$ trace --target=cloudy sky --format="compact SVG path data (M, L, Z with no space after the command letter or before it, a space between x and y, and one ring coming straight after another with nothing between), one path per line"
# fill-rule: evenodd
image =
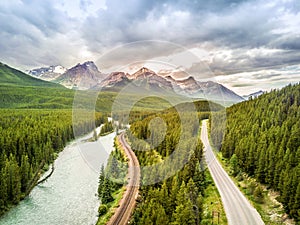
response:
M165 69L167 63L178 70L184 70L192 74L198 74L199 78L213 79L241 94L245 94L260 90L268 90L300 81L300 0L138 0L0 0L0 61L23 70L49 65L61 65L68 67L87 60L92 60L96 62L100 70L107 71L113 68L122 68L126 65L130 65L133 69L143 64L152 66L154 70Z

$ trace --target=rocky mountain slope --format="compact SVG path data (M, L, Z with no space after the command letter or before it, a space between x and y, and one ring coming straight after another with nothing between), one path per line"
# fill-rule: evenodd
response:
M92 88L94 86L104 79L105 75L100 72L97 67L92 61L89 61L82 64L80 64L80 63L73 67L69 69L64 73L53 81L61 84L68 88L84 90Z
M34 77L36 77L43 80L50 81L51 81L57 78L67 71L67 69L60 65L55 65L57 66L53 66L38 68L27 71L26 72L30 75Z
M96 85L105 78L105 75L100 72L95 64L91 61L87 61L82 64L79 63L75 66L69 69L67 69L62 66L53 66L40 68L27 71L27 73L31 75L40 79L49 81L61 84L70 89L77 89L84 90L89 89Z

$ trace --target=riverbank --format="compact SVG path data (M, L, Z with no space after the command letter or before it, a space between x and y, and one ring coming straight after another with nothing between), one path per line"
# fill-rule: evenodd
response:
M127 187L123 186L126 182L125 178L127 173L128 159L118 139L116 137L114 144L115 149L111 152L105 172L110 180L110 184L116 189L111 192L112 199L113 200L105 204L101 204L98 209L99 217L96 225L103 225L107 224L119 206ZM118 167L119 166L112 161L117 160L122 163L122 168ZM101 201L101 192L108 190L98 191L98 195ZM119 179L115 181L115 175L118 175ZM112 174L112 172L118 172L118 174ZM102 185L100 180L99 182L99 187Z
M97 196L98 181L100 166L107 163L108 157L113 148L114 133L100 138L97 142L86 143L81 141L88 138L93 134L90 133L68 144L55 160L55 170L50 178L45 182L34 187L31 193L22 201L3 216L0 219L0 225L32 225L41 224L46 225L59 224L70 225L95 224L97 220L99 202Z

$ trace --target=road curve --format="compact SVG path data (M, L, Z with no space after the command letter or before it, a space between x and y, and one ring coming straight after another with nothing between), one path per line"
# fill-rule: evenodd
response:
M202 121L201 138L204 146L205 157L209 170L214 181L217 187L221 197L229 225L263 225L264 223L261 218L259 214L256 210L248 201L245 197L236 186L228 175L224 170L216 158L213 152L209 142L207 130L207 119Z
M106 224L110 225L127 224L134 209L136 203L136 199L138 195L139 186L140 182L140 168L138 160L136 156L129 145L128 144L125 139L125 134L123 131L118 137L118 139L123 149L129 160L128 165L128 169L127 180L128 182L126 186L126 190L121 201L120 200L120 205L116 210L114 214L111 218L109 222Z

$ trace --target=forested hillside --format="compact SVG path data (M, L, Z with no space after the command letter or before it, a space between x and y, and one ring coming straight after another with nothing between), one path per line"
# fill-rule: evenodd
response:
M0 185L0 215L8 209L13 204L15 204L26 195L35 184L41 173L44 168L55 159L57 153L62 150L66 143L74 138L72 120L72 110L16 110L2 109L0 112ZM81 134L87 133L93 129L94 125L91 121L77 121ZM104 122L105 118L100 113L96 113L96 124L97 126Z
M61 85L41 80L30 76L18 70L8 66L0 62L0 108L19 108L42 109L71 109L76 104L75 108L80 105L80 108L87 108L94 107L96 111L107 112L111 112L113 105L119 105L115 108L122 109L134 102L136 102L133 111L158 111L170 107L169 103L161 98L155 97L149 97L139 100L140 96L134 92L123 93L119 96L117 91L97 90L77 91L68 89ZM182 97L170 95L169 98L176 102L183 102Z
M194 124L191 116L187 114L183 118L179 118L178 114L174 113L164 113L166 114L154 115L146 118L133 124L130 128L134 136L144 140L148 139L147 143L143 143L130 136L131 145L137 156L142 167L142 183L144 184L150 181L158 182L151 185L142 186L140 194L141 196L133 217L132 224L199 224L202 218L202 198L205 187L205 177L203 172L201 171L200 162L202 158L202 145L198 137L198 130L196 124ZM167 123L167 129L165 138L160 140L163 130L156 126L155 132L150 133L149 126L151 126L151 122L149 122L157 116L161 118ZM184 166L173 175L167 179L162 179L167 172L174 171L176 165L184 164ZM185 140L180 139L180 134L182 127L182 119L187 129L183 129ZM178 157L171 156L179 144L179 151ZM172 164L164 164L165 160L172 160ZM146 166L160 164L160 166L151 168Z
M73 101L74 91L66 89L62 85L56 84L38 79L30 76L20 71L0 63L0 108L71 108Z
M279 200L283 203L287 212L298 221L300 221L300 84L295 85L290 85L280 90L274 90L257 98L235 105L227 109L227 118L225 135L221 146L221 150L224 157L230 158L235 154L238 159L238 165L241 170L246 172L268 186L280 192L280 196ZM220 143L220 137L222 134L218 133L218 129L214 128L212 131L212 139L217 147ZM214 121L214 123L222 121ZM217 127L215 123L214 127Z
M18 70L8 66L0 62L0 83L1 85L18 86L34 86L45 87L64 88L63 86L58 84L52 83L35 78L28 75Z

